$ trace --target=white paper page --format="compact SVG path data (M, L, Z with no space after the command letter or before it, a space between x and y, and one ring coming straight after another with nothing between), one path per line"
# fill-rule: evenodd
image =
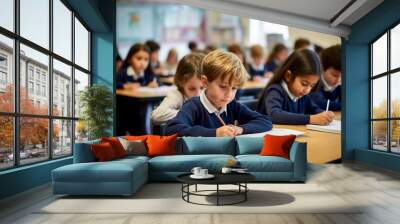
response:
M304 135L304 132L288 129L274 128L271 130L266 132L250 134L241 135L236 137L242 137L240 136L247 137L263 137L267 134L278 136L289 135L293 134L294 135L299 136Z
M341 121L339 120L333 120L330 124L325 126L323 125L307 125L306 128L312 130L320 131L324 132L337 133L341 133Z

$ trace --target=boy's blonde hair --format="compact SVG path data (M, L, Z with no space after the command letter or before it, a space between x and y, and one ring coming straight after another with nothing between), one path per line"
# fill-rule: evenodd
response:
M250 49L250 54L252 58L260 58L264 57L264 51L262 46L260 45L253 45Z
M228 79L230 84L237 82L241 87L249 76L245 68L239 58L235 54L221 50L214 50L206 55L203 60L201 66L202 74L206 76L208 81L211 82L217 79L225 80Z

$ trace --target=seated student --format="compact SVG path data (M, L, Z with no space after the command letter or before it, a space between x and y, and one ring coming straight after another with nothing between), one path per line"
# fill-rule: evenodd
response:
M188 47L191 53L199 52L199 50L197 46L197 43L195 41L191 41L188 43Z
M211 137L216 136L234 136L244 134L263 132L270 130L273 126L269 117L258 113L237 102L234 98L236 91L247 79L247 72L237 56L232 53L219 50L215 50L206 55L202 62L201 69L203 74L201 79L205 88L201 93L199 97L194 97L185 103L175 118L169 121L167 127L167 134L173 134L178 133L179 136L207 136Z
M150 57L149 64L146 70L146 72L151 73L157 78L161 75L162 75L164 69L163 66L159 60L158 56L159 56L160 45L156 42L152 40L148 40L145 44L150 50Z
M250 55L252 60L249 67L249 73L251 77L252 80L258 80L263 77L266 72L267 72L266 69L264 55L264 51L261 45L253 45L250 49Z
M144 86L157 87L157 83L154 79L154 77L151 73L145 72L149 62L149 50L146 45L137 43L131 47L122 65L119 73L117 76L117 88L131 89L136 88L140 86Z
M310 48L312 47L311 42L307 39L303 38L299 38L295 41L293 49L295 50L299 50L305 48L312 50Z
M201 76L200 69L201 62L205 55L201 53L191 53L182 58L179 62L174 78L174 82L177 88L170 91L157 108L152 112L151 117L153 124L161 124L166 122L174 118L185 102L192 97L199 95L202 88Z
M326 49L322 51L321 55L321 59L323 68L323 73L321 77L321 80L315 91L310 94L315 103L321 108L324 109L326 108L328 99L330 101L329 106L329 110L336 111L341 111L341 49L340 45L336 45Z
M236 44L232 44L227 47L228 52L231 52L235 54L240 60L243 64L246 70L249 71L249 66L247 62L245 53L244 52L240 46L241 45Z
M330 123L334 119L334 114L330 111L326 112L320 108L314 103L309 95L310 92L318 82L320 78L321 67L319 59L316 53L307 49L302 49L292 53L282 66L278 68L273 77L266 87L259 101L258 110L261 113L272 116L273 123L278 124L292 124L297 125L312 124L325 125Z
M165 61L163 67L164 67L163 74L161 75L168 76L172 76L176 73L178 62L178 58L177 51L173 48L168 51L167 57Z
M267 72L271 72L270 76L274 75L272 73L287 59L288 55L288 50L286 46L284 44L278 43L273 48L272 52L270 53L266 62L266 70Z

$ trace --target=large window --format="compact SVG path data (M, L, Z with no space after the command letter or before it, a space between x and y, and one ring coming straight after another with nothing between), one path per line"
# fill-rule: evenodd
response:
M90 86L90 32L86 26L63 0L0 0L0 7L0 165L0 170L14 168L20 166L72 155L74 142L87 139L87 132L84 123L79 123L79 92L86 86Z
M400 83L400 23L386 32L371 44L370 48L371 54L371 140L371 149L395 153L400 153L400 93L399 89Z

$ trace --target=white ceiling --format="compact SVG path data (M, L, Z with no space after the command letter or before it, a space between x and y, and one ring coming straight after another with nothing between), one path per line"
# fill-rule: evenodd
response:
M384 1L382 0L157 0L161 2L179 3L222 12L228 14L242 16L260 20L289 26L345 37L349 35L351 30L350 27L363 16ZM342 11L339 15L335 17L348 3L349 5L346 10Z
M249 5L266 9L269 9L286 12L299 15L304 16L320 19L329 20L352 0L253 0L249 1L237 0L226 0L224 1Z

